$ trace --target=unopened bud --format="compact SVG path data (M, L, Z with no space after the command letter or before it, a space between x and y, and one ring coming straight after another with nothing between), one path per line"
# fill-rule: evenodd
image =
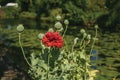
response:
M54 32L53 28L49 28L48 31L49 32Z
M76 44L79 38L77 36L74 40L74 44Z
M44 35L43 33L39 33L38 36L39 39L42 39Z
M24 31L24 26L21 24L20 23L17 27L17 31L20 32Z
M63 30L63 26L61 29L57 30L57 31L62 32Z

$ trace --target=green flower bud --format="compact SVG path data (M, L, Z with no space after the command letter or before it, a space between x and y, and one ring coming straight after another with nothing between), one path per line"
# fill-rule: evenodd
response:
M76 44L79 38L77 36L74 40L74 44Z
M58 22L53 26L58 30L62 28L62 24L59 22Z
M17 27L17 31L20 32L24 31L24 26L21 24L20 23Z
M61 20L62 19L60 15L57 15L56 18L57 20Z
M82 29L80 31L82 34L86 32L84 31L86 30Z
M83 37L86 37L87 35L87 33L83 33Z
M94 26L96 30L97 29L99 28L97 24Z
M89 33L87 36L88 41L89 40L91 39L91 35Z
M67 25L69 24L69 22L66 18L66 20L64 20L64 24Z
M39 33L38 36L39 39L42 39L44 35L43 33Z
M49 28L48 32L54 32L53 28Z

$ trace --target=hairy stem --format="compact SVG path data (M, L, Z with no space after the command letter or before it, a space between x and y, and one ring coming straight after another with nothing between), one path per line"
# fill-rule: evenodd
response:
M32 67L28 61L25 55L24 49L23 49L21 41L21 33L19 33L19 44L23 54L23 56L29 66Z
M50 48L48 54L48 58L47 65L48 63L47 72L47 80L49 80L49 69L50 67L49 66L50 62L49 64L50 60Z
M84 80L87 80L87 67L88 69L87 64L87 55L85 55L85 61L86 59L85 66L85 71L84 76Z
M82 47L83 42L85 38L84 35L80 43L80 50Z
M63 39L64 37L66 32L68 27L68 26L67 24L65 30L63 34Z
M72 48L72 52L73 52L75 44L73 44Z

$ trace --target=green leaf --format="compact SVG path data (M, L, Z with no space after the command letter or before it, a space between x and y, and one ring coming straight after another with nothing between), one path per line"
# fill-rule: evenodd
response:
M83 49L80 53L79 51L80 57L80 58L85 60L85 51Z

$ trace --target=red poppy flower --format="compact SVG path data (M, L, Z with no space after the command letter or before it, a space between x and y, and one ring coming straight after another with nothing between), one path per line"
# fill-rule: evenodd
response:
M58 32L48 32L43 36L42 40L43 44L49 47L54 47L61 48L63 45L63 40L61 36Z

